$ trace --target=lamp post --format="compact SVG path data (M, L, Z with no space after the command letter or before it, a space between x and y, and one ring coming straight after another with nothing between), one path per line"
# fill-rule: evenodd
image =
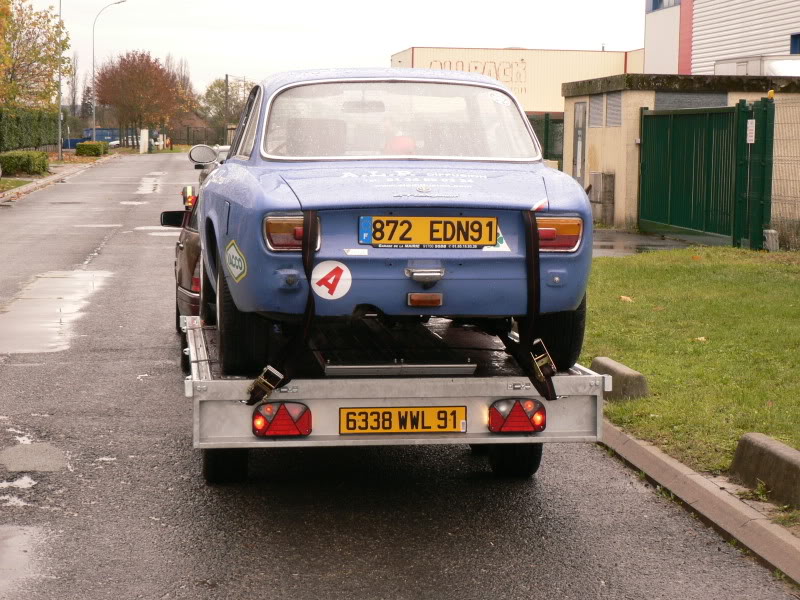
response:
M95 27L97 19L103 11L111 6L122 3L128 0L118 0L103 7L97 14L93 22L92 35L92 126L92 141L96 141L96 93L95 70Z
M57 155L59 161L63 160L63 153L62 146L63 148L62 133L62 89L60 56L59 55L58 74L58 151ZM63 27L63 22L61 12L61 0L59 0L59 22Z

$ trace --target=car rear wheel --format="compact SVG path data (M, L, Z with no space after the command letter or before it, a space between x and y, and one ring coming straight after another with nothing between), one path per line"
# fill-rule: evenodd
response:
M586 295L576 310L541 314L536 319L534 327L534 337L542 339L556 366L559 371L564 371L574 366L580 355L584 338L586 319Z
M493 474L500 477L528 478L538 471L541 464L544 444L539 443L523 443L519 444L494 444L489 446L488 455L489 461Z
M256 314L239 311L234 303L221 264L217 276L217 296L216 307L217 317L219 362L224 375L246 375L259 372L268 362L269 322Z

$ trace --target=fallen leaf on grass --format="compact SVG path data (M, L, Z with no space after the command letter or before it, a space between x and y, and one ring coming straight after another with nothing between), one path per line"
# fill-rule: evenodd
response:
M628 302L633 303L634 301L634 299L628 296L623 296L625 295L619 297L619 299L624 302Z
M691 258L696 261L701 260L702 257L698 255L693 255Z
M656 306L652 309L655 311L661 311L665 310L665 307L661 306Z
M708 341L707 338L703 337L696 337L698 338L694 338L694 341L702 342L706 342Z

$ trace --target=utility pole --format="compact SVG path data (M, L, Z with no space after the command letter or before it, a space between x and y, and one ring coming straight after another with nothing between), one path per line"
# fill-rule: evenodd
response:
M229 94L229 75L225 73L225 84L224 107L224 143L227 144L228 142L227 136L228 126Z
M61 56L59 56L58 71L58 160L63 161L63 152L62 145L63 147L62 134L62 112L61 67ZM59 22L63 28L63 22L61 12L61 0L59 0Z
M96 22L102 12L109 7L118 4L126 2L128 0L118 0L103 7L97 14L93 22L92 31L92 111L92 141L96 141L96 98L97 100L95 73L95 30Z

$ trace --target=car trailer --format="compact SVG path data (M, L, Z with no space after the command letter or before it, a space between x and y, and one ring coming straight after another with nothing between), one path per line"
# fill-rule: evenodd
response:
M475 453L487 453L494 474L527 478L539 468L544 442L599 442L602 436L603 393L611 390L611 376L598 374L578 365L553 377L557 400L544 401L498 339L471 326L443 319L396 327L374 318L327 324L320 319L295 377L254 408L245 404L252 379L222 376L216 365L216 327L203 325L198 316L181 317L186 396L193 399L193 445L203 452L203 474L208 483L223 483L243 480L247 475L248 452L252 448L369 446L447 444L470 445Z

